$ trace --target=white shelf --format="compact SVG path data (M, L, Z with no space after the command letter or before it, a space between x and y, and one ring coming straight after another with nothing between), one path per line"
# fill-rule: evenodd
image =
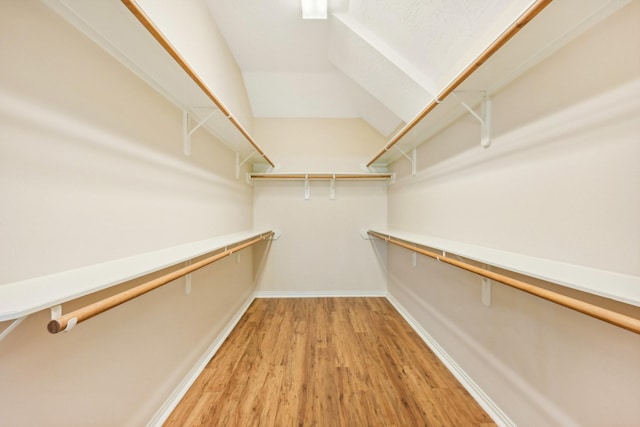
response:
M629 0L567 0L552 2L510 40L485 62L454 91L458 97L448 96L419 122L394 145L399 149L390 149L383 154L371 166L377 170L385 170L392 163L403 157L401 151L407 153L423 144L457 120L469 113L462 107L461 100L476 110L485 92L489 96L493 95L577 37L625 5ZM480 127L478 127L478 144L480 144Z
M19 318L36 312L122 283L188 260L267 233L269 229L268 230L245 231L181 245L120 259L26 280L0 285L0 322Z
M249 158L250 163L265 168L269 166L265 158L259 155L252 155L256 150L207 95L134 16L121 1L43 0L43 2L146 82L159 93L181 109L190 113L193 126L204 121L203 127L232 150L241 154L241 158ZM175 143L184 144L181 139ZM209 88L215 93L216 88Z
M640 306L640 277L602 270L504 251L452 241L435 237L394 230L372 229L378 233L422 246L437 249L452 254L531 277L636 306Z

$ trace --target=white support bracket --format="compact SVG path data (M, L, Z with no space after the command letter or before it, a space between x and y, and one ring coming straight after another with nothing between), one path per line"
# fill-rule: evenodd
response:
M492 280L488 278L481 277L481 300L482 304L488 307L491 306L491 300ZM484 265L483 266L486 270L490 270L490 266Z
M380 173L384 173L388 172L388 164L382 165L378 165L374 164L370 166L367 166L365 162L360 165L360 170L367 172Z
M394 146L402 155L410 161L412 168L412 176L415 176L417 171L417 152L415 147L411 151L411 155L409 155L403 151L403 150L396 146Z
M330 200L335 200L336 194L336 181L335 172L330 182L330 190L329 194L330 196Z
M14 320L5 330L0 333L0 342L10 334L21 322L25 320L28 316L24 316Z
M55 320L61 317L62 315L62 307L61 305L58 305L51 307L51 320ZM67 332L71 330L77 323L77 318L73 318L69 319L67 323L67 327L61 332Z
M304 198L305 200L309 200L310 198L310 184L308 176L308 174L305 174L304 189Z
M491 135L490 131L491 127L491 101L486 92L482 91L482 99L480 109L480 114L478 114L466 103L458 98L455 92L453 94L462 106L464 108L475 118L480 122L480 143L483 148L489 148L491 144Z
M244 160L241 160L241 156L239 152L236 152L236 179L239 180L240 176L240 170L243 165L248 161L250 160L253 155L257 153L257 150L254 150Z
M51 307L51 320L55 320L61 317L62 315L62 307L61 305L58 305Z
M185 296L189 296L191 294L192 288L192 274L190 273L185 276L185 285L184 292ZM191 260L187 260L186 262L186 266L192 265L191 264Z
M203 125L214 115L218 108L212 108L208 115L194 127L191 129L189 129L190 119L190 114L187 110L183 110L183 151L186 156L191 156L191 135L198 129Z
M281 237L282 233L282 230L280 229L274 228L273 230L272 228L273 234L270 238L264 239L267 240L277 240Z
M481 278L481 283L482 289L481 298L482 304L488 307L491 306L491 285L492 283L490 279L486 278Z

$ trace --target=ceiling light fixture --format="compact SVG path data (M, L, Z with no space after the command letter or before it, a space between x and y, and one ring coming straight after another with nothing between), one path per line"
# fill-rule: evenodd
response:
M302 19L327 19L327 0L301 0L302 10Z

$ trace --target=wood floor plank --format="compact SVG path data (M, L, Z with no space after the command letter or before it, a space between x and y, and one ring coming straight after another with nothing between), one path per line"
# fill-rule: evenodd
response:
M465 426L496 426L490 419L385 298L302 298L298 299L256 299L228 338L166 422L166 426Z

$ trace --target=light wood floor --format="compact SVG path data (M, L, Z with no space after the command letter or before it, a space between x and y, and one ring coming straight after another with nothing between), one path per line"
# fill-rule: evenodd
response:
M169 426L386 426L495 426L492 421L433 354L385 298L304 298L300 299L256 299L252 305L165 424Z

